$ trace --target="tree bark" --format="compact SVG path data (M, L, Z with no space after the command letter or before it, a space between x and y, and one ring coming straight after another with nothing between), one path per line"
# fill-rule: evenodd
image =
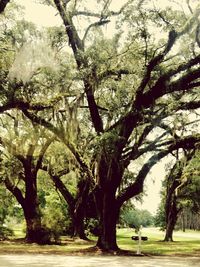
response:
M176 203L176 199L174 199L172 205L170 202L169 204L168 211L166 217L166 231L164 241L169 242L173 242L173 232L177 221L179 210L177 208Z
M89 183L87 180L83 179L84 180L80 180L78 184L78 190L76 198L76 202L75 204L73 216L74 220L74 236L78 236L81 239L86 240L88 239L85 233L85 225L84 220L86 217L86 208L88 199L89 191Z
M115 199L115 196L110 194L109 190L108 192L103 193L103 206L100 215L100 234L98 238L97 244L98 245L96 246L105 251L111 251L109 250L115 251L119 249L117 244L116 235L116 227L117 221L119 217L119 208Z
M185 217L184 210L182 213L182 231L185 232L186 228Z
M73 232L73 236L75 236L79 237L79 238L84 240L88 240L88 239L85 232L85 228L84 219L85 217L82 211L78 211L77 213L76 211L76 214L73 219L73 224L74 228Z
M20 204L23 210L26 223L26 238L27 242L32 243L38 243L40 244L49 243L49 240L47 240L47 236L44 229L41 224L41 216L39 208L39 204L37 195L37 191L36 176L28 170L26 165L25 178L25 196L23 196L22 191L11 182L8 178L5 180L5 184L7 188L15 197Z
M25 211L24 212L26 223L26 241L29 243L34 243L43 244L48 242L44 242L44 232L41 225L41 219L39 215L36 211L34 207L31 208L31 212Z
M116 251L119 249L117 244L116 235L116 226L119 216L120 206L116 196L117 189L120 185L123 174L123 170L124 170L122 166L120 166L120 162L117 156L118 155L117 150L111 153L109 151L105 152L105 147L102 151L101 157L99 161L98 170L98 189L95 196L96 200L96 206L98 211L99 219L99 224L100 232L99 237L97 243L97 247L103 250L107 251L109 250ZM111 149L111 147L107 149Z
M26 221L26 238L27 242L32 243L48 243L47 240L44 239L45 235L44 230L42 227L41 220L41 216L39 208L39 204L37 192L37 172L35 172L32 168L31 163L27 160L25 160L23 164L24 165L25 175L25 199L23 207L25 219Z

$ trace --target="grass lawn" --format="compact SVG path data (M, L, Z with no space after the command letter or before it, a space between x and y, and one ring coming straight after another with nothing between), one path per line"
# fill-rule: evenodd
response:
M142 235L148 237L148 241L142 241L142 251L144 254L163 255L192 255L190 254L196 255L200 255L200 232L188 231L184 232L174 232L174 238L175 242L162 242L164 237L164 233L155 228L143 228ZM118 232L118 243L120 248L126 250L137 251L137 241L131 240L131 236L136 235L133 229L120 229Z
M141 234L148 237L148 241L142 241L142 253L146 254L157 255L193 255L197 256L200 255L200 232L188 231L186 233L180 232L174 232L174 238L175 242L161 242L162 238L163 240L164 233L154 228L144 228ZM28 244L24 243L22 239L18 239L7 241L0 241L0 253L25 253L64 254L72 254L81 255L86 253L89 254L93 254L94 250L91 248L95 246L95 240L89 241L83 241L78 239L74 239L67 237L63 237L62 240L61 245L45 245L41 246L34 244ZM133 241L130 236L136 235L133 229L119 229L118 231L117 238L119 247L124 250L128 250L134 253L137 251L137 241ZM19 232L16 237L20 237ZM101 252L96 251L97 254Z

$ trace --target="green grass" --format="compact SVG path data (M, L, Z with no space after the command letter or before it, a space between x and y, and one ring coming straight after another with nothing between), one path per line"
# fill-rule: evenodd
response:
M84 250L88 249L96 244L95 243L94 241L85 241L78 239L75 240L70 238L66 238L68 239L63 239L62 243L59 245L47 245L27 244L23 242L23 241L19 239L20 240L1 241L0 244L0 254L9 253L30 253L57 254L78 254L84 252Z
M200 256L200 232L189 231L185 233L181 232L174 232L174 238L175 242L162 242L164 235L164 233L154 228L144 228L141 234L148 237L148 241L142 241L142 253L146 254L157 255L196 255ZM65 254L76 254L95 253L91 248L95 246L95 240L89 241L83 241L78 239L74 239L67 237L63 237L62 240L61 245L45 245L41 246L34 244L26 244L20 239L0 242L0 253L41 253L48 254L46 253ZM133 229L118 229L117 239L119 247L124 250L128 250L135 253L137 250L137 241L133 241L130 236L136 235ZM22 237L23 233L24 232L20 232L20 229L16 229L17 238Z
M142 241L142 251L144 254L161 255L187 255L191 254L196 255L200 255L200 232L189 231L185 233L181 232L174 232L174 238L175 242L162 242L164 237L164 233L154 228L144 228L141 234L148 237L148 241ZM137 251L138 242L131 239L131 236L136 235L132 229L120 229L118 232L118 243L120 248L123 249L133 251Z

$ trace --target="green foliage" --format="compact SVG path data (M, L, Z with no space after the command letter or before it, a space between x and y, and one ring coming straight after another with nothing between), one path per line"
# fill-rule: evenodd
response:
M153 223L153 217L149 211L145 210L141 210L132 208L131 210L128 208L124 210L123 211L120 216L120 218L122 225L137 229L139 229L139 228L141 225L145 227L151 226Z
M162 200L161 201L155 217L155 225L160 227L164 230L166 227L166 220L165 216L166 213L165 208L166 204L167 192L171 190L170 188L174 182L174 180L179 181L180 186L172 193L176 195L176 204L179 209L184 213L184 211L188 211L198 213L200 210L200 181L199 176L200 178L199 159L199 150L196 150L195 154L191 157L193 158L189 160L185 157L184 157L177 163L175 169L173 166L173 172L170 172L170 175L167 175L165 180L163 182L163 188L161 192L162 196ZM185 151L186 155L190 153L189 151ZM167 167L170 168L170 166Z
M165 214L164 203L165 202L161 201L154 217L154 224L156 227L160 227L161 230L165 230L166 224Z
M12 26L14 27L9 28L6 34L7 34L7 39L11 41L12 46L18 48L18 49L23 46L23 44L29 41L35 36L35 37L39 35L40 34L36 27L32 22L28 22L24 20L20 20L16 21L15 25Z
M114 131L112 132L107 132L103 134L99 137L96 138L97 140L95 144L95 148L98 150L96 151L101 150L108 151L108 153L113 153L115 148L115 142L119 139L116 133Z
M185 167L183 172L182 179L187 181L186 186L182 188L181 192L180 193L180 201L183 207L190 207L193 212L200 212L200 163L199 165L200 159L200 152L198 149L193 157Z
M63 198L59 193L54 187L51 180L46 172L41 171L38 175L38 195L42 217L42 223L49 233L52 240L58 241L61 235L70 234L72 233L72 223L71 218L68 212L68 206ZM72 192L77 185L72 185L68 176L67 183L70 189L70 183Z
M3 240L8 239L8 238L13 236L14 235L13 231L9 228L3 225L0 225L0 241Z
M98 220L97 220L93 218L88 218L85 223L86 233L88 235L93 234L91 235L98 236L99 236L99 224Z
M9 215L8 213L7 221L12 222L12 220L16 222L17 224L21 224L23 222L24 218L24 214L21 206L20 205L15 203L14 205L9 207Z
M57 51L58 49L58 51L63 48L66 44L67 40L66 41L66 36L64 27L59 27L53 26L55 27L49 27L47 30L47 32L48 40L49 38L52 46L52 48L56 48Z
M64 200L61 197L60 199L57 193L52 191L51 193L47 192L45 199L46 203L44 208L42 210L43 218L42 216L42 221L43 223L57 239L62 235L65 234L71 234L72 232L72 224L71 219L68 213L68 209L66 204Z
M10 218L15 218L18 222L18 220L21 221L23 217L23 215L21 209L21 208L17 203L15 199L12 195L6 188L2 180L0 183L0 197L1 201L0 208L0 225L6 224L9 220L10 222Z
M12 230L13 224L13 222L17 223L21 223L23 219L23 213L21 208L17 205L16 201L12 196L8 190L6 190L6 189L2 182L0 184L0 197L1 201L0 208L0 240L3 240L11 237L14 235L14 231Z

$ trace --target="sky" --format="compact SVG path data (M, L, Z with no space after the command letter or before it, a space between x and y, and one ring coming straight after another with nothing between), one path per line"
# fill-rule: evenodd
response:
M158 208L159 204L161 200L160 189L161 191L162 182L165 177L166 174L165 169L165 163L168 161L164 160L163 161L155 165L152 169L150 173L146 178L145 180L144 187L145 196L143 198L143 202L141 203L137 202L135 203L137 208L141 209L145 209L152 213L154 215L155 215Z
M33 0L16 0L14 1L24 6L25 8L25 19L29 21L31 21L39 25L44 26L52 26L59 25L62 23L60 17L57 12L53 7L49 6L47 6L37 3ZM114 11L119 10L119 9L125 0L121 0L121 1L118 0L112 7ZM91 0L91 4L93 1L94 0Z
M34 2L36 1L33 0L16 0L15 2L25 7L25 12L24 10L25 15L25 19L34 23L41 26L56 26L61 24L62 23L60 17L56 11L53 7L40 4Z
M24 6L25 8L25 16L26 20L28 20L40 25L45 26L59 25L61 24L61 20L57 12L53 7L40 4L33 0L15 0L15 2L20 4ZM127 0L113 0L111 4L111 7L113 11L118 11L120 8ZM171 6L172 4L170 0L152 0L154 1L150 1L157 7L165 7L170 4ZM90 7L94 1L92 0L88 0ZM174 4L174 7L178 5Z
M163 163L158 164L152 169L151 173L147 178L145 182L145 191L146 195L143 199L143 203L141 204L137 202L136 204L137 208L146 209L153 214L155 214L159 204L160 200L160 192L162 180L164 179L165 174L164 165L164 161ZM42 5L34 2L34 0L16 0L16 2L24 6L25 6L25 19L34 23L40 26L57 26L62 24L62 22L59 15L53 7L47 6ZM160 1L154 0L162 6L166 5L167 1L164 0ZM116 2L122 4L125 0L120 0ZM118 5L115 5L116 10Z

